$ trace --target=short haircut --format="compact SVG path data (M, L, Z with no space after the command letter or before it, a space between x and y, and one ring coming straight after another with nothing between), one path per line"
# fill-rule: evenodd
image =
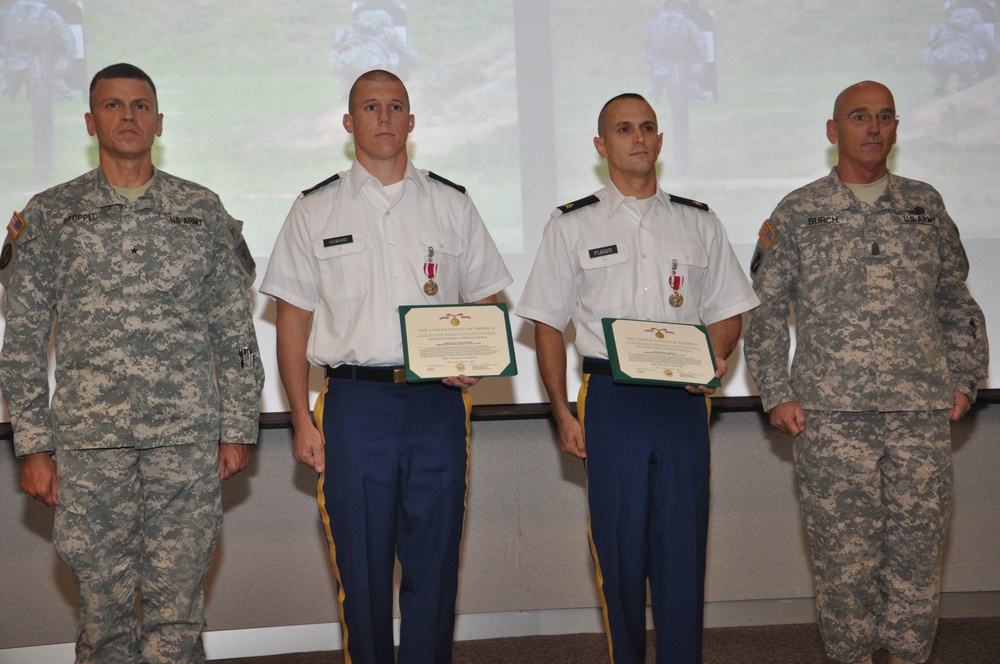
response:
M616 101L627 99L633 99L640 100L648 104L648 101L641 95L637 93L622 93L612 98L606 102L599 113L598 122L598 136L605 139L605 129L604 125L608 108Z
M385 70L372 70L360 75L350 89L348 112L353 115L356 98L356 90L359 82L363 81L372 82L389 82L398 83L403 89L404 97L407 113L410 109L410 104L407 90L401 79L396 75Z
M158 101L156 97L156 87L149 75L139 68L129 63L117 63L106 67L97 72L92 79L90 84L89 91L91 97L98 81L106 79L132 79L141 80L147 82L153 91L153 101L158 105ZM91 113L93 111L92 98L90 104Z

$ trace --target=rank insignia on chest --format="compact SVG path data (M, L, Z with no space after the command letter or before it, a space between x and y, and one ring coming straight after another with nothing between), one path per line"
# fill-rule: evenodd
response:
M877 238L868 241L866 248L866 253L870 258L879 259L886 257L887 247L887 240L884 238Z
M15 211L8 225L7 230L12 240L16 240L17 238L27 225L24 219Z
M766 251L769 249L776 237L776 232L770 224L768 219L762 225L758 233L760 241Z

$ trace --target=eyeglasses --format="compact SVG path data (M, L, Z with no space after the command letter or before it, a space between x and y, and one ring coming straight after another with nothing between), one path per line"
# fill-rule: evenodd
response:
M840 120L847 120L856 125L864 125L869 123L874 116L878 121L881 125L889 125L898 120L898 116L890 112L883 112L875 114L864 112L857 112L841 118L833 118L835 121Z

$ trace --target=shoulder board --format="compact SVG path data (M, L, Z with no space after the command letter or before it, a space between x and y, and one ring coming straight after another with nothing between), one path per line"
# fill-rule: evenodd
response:
M341 177L339 173L338 173L311 187L301 192L303 196L307 196L312 193L318 190L331 183L338 181Z
M468 192L465 187L455 183L429 170L427 173L429 177L453 188L464 194Z
M705 211L709 211L709 206L704 203L690 199L677 196L673 194L669 194L670 201L676 203L693 207Z
M584 198L563 205L556 208L564 214L573 210L588 206L598 202L600 199L595 195L591 195Z

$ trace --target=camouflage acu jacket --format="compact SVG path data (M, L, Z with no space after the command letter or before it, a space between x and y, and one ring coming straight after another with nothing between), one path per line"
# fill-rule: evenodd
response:
M263 382L249 294L255 270L237 221L227 213L217 196L206 188L156 170L150 189L133 204L116 194L99 168L35 196L12 223L0 257L0 282L6 287L4 344L0 356L0 382L10 410L16 453L129 446L151 447L210 441L256 443L260 390ZM49 406L47 354L51 333L55 348L55 390Z
M929 185L890 174L887 189L872 207L858 200L834 172L786 196L762 228L751 266L754 288L762 304L751 313L744 344L748 367L760 390L765 410L796 399L806 409L857 411L906 411L951 408L953 389L975 398L976 383L987 374L988 344L983 313L965 286L969 266L957 229L937 191ZM796 346L790 374L787 368L790 343L789 304L793 307Z

